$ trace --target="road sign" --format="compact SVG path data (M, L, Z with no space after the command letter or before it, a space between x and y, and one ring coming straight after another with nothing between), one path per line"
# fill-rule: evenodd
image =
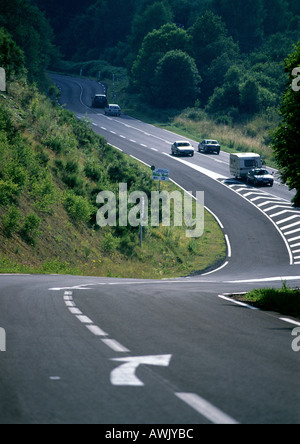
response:
M152 176L153 180L160 181L169 181L170 179L170 171L166 169L156 169L152 171Z

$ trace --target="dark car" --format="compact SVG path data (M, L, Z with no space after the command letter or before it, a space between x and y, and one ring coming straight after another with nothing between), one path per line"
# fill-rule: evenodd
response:
M105 95L95 95L94 99L93 100L92 107L94 108L98 108L105 109L108 104L107 96Z
M199 152L203 152L205 154L210 154L215 153L218 155L220 154L221 148L219 143L215 140L209 140L205 139L199 144L198 149Z
M273 187L274 182L274 178L267 170L263 169L253 169L248 173L247 178L247 182L256 186L268 186Z

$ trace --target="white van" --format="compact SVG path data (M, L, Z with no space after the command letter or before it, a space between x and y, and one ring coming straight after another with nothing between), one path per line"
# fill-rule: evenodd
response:
M261 158L259 154L251 153L240 153L236 154L230 154L230 173L233 177L238 178L246 178L249 172L254 169L262 167L262 163Z

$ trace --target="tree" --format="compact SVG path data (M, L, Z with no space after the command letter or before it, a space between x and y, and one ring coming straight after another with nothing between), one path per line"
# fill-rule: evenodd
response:
M254 114L259 111L259 87L255 80L251 79L248 79L240 88L240 93L241 111L250 114Z
M98 0L93 2L85 9L84 13L76 15L68 24L64 32L61 32L61 40L62 49L67 57L80 61L103 58L104 49L115 47L121 41L125 41L130 31L133 14L133 0L129 0L125 2L122 0Z
M168 2L164 0L165 1L156 2L148 6L141 15L138 11L133 19L132 28L132 33L131 40L132 46L137 53L140 48L144 38L148 33L155 29L159 29L164 25L168 23L172 23L173 19L173 15L172 10Z
M200 74L206 87L202 94L202 98L205 102L213 92L214 88L223 84L225 73L239 57L239 48L232 38L228 36L228 31L225 24L222 19L211 11L206 11L203 15L199 17L192 27L188 31L192 41L192 53L197 65Z
M190 38L185 30L179 28L173 24L166 24L158 30L155 30L149 33L145 38L136 60L133 65L132 72L132 79L133 85L136 91L142 93L147 100L152 101L151 88L153 84L153 80L158 63L167 52L174 50L180 50L187 53L191 45L190 44Z
M288 75L288 83L284 94L280 111L283 121L273 134L272 139L272 147L274 151L276 160L281 171L281 177L284 183L288 185L290 189L296 189L296 195L293 201L296 207L300 207L300 158L299 154L300 138L300 92L299 88L300 56L300 41L295 47L294 51L285 61L285 70Z
M254 48L261 44L264 36L264 20L266 12L264 8L264 0L214 0L214 5L217 12L225 22L229 31L230 35L232 35L235 41L239 42L242 52L249 52Z
M52 42L53 36L52 30L43 13L37 7L32 5L29 0L1 0L0 26L4 27L11 35L13 39L22 50L25 56L25 61L29 79L33 81L41 82L44 77L44 72L51 62L58 54Z
M158 63L155 74L154 81L154 89L152 89L153 98L155 105L164 108L170 107L173 108L182 108L194 105L199 89L198 87L201 80L194 60L186 53L180 50L174 50L165 54Z
M25 73L25 66L24 68L25 63L24 54L21 50L16 44L13 40L11 36L4 28L0 28L0 46L1 50L0 55L0 66L6 70L6 74L8 79L14 75L19 75Z

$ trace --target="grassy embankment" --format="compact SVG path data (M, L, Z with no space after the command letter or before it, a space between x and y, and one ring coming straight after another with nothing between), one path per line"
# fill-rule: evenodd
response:
M96 195L103 190L117 191L119 182L127 182L129 193L137 189L148 194L157 189L157 183L152 183L150 170L112 148L100 137L91 131L89 122L79 121L70 113L60 108L38 92L33 86L15 82L8 85L8 93L0 95L0 273L49 273L142 278L163 278L187 275L223 262L226 254L226 247L222 231L210 214L205 213L205 233L200 239L188 239L185 235L186 228L169 227L145 228L143 247L139 246L139 230L135 228L99 228L96 223ZM172 183L164 185L169 192L177 188Z

